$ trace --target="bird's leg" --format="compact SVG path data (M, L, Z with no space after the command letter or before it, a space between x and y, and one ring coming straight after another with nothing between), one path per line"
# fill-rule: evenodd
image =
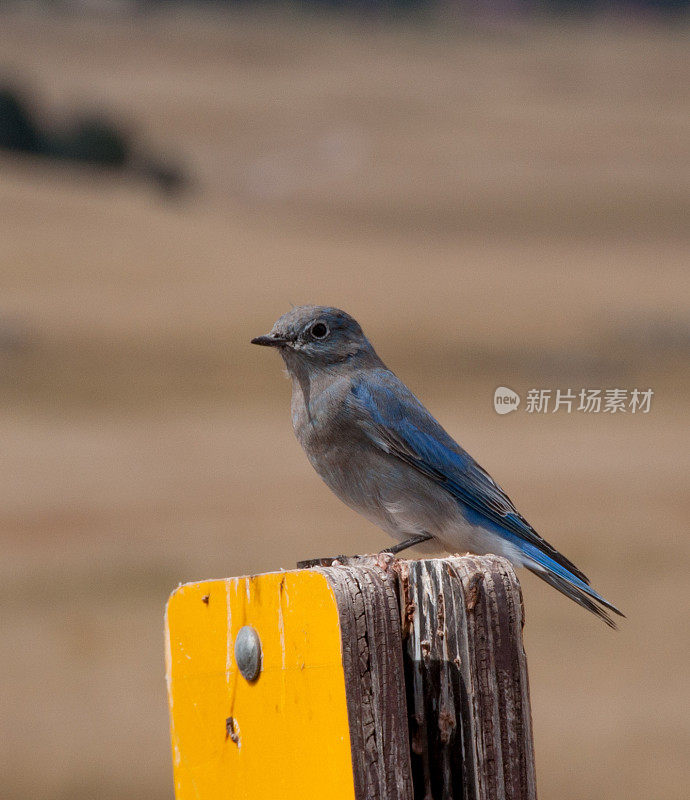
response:
M432 538L431 534L423 533L414 536L394 546L387 548L381 552L396 554L408 548L426 541Z
M343 555L334 558L329 557L298 561L296 566L300 569L305 569L317 566L334 566L358 557L356 556L350 557ZM379 556L386 554L394 555L408 548L426 541L433 538L431 534L425 533L414 536L398 544L382 550ZM379 565L385 570L384 562ZM390 563L395 559L389 559Z

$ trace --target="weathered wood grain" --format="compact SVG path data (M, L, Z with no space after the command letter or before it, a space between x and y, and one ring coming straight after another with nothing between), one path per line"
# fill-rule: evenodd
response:
M405 659L414 795L419 800L536 800L536 792L527 667L522 641L523 613L519 583L508 561L494 556L467 556L419 561L397 561L393 567L400 577L401 606L406 630Z
M520 586L510 562L495 556L468 556L416 561L398 560L385 554L304 561L327 575L339 599L350 718L352 753L359 798L408 797L410 767L414 800L537 800L527 668L522 640L523 612ZM404 684L409 719L400 721L405 709L398 652L403 641ZM402 753L399 734L408 727L409 752Z
M412 800L412 790L399 607L395 574L380 567L375 559L343 559L344 563L315 568L326 576L335 594L339 610L355 791L357 800Z

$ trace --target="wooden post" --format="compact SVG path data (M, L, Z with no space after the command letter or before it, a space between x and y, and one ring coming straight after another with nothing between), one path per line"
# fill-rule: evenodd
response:
M328 798L338 800L536 800L526 664L521 635L523 620L519 585L509 562L493 556L404 561L386 555L305 561L299 571L184 585L173 594L167 608L169 702L177 800ZM259 661L247 657L246 642L258 641Z
M527 666L522 641L523 613L519 583L511 566L505 559L492 556L397 562L396 569L401 579L401 595L408 631L405 649L406 674L415 798L441 800L535 800L536 794Z
M356 800L412 800L412 786L399 606L395 573L381 570L374 558L356 558L328 567L315 567L317 571L325 576L335 593L340 615L342 654L345 678L355 792Z

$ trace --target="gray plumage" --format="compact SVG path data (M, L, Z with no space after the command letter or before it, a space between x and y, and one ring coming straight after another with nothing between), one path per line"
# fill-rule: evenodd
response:
M279 318L268 335L255 338L252 343L278 348L292 381L292 420L295 433L316 472L340 499L401 542L392 551L431 540L450 552L495 553L527 568L615 628L605 609L621 613L590 587L585 575L534 531L495 481L448 435L406 386L383 364L357 322L343 311L331 307L305 306L296 308Z

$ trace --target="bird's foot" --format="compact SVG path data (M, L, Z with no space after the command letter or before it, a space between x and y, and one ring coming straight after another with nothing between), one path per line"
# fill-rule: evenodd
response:
M348 560L348 556L342 555L331 557L324 557L299 561L297 563L297 569L306 569L316 567L338 566Z
M403 541L398 544L385 549L383 552L394 554L394 555L408 548L427 541L432 538L431 534L423 533L411 537Z

